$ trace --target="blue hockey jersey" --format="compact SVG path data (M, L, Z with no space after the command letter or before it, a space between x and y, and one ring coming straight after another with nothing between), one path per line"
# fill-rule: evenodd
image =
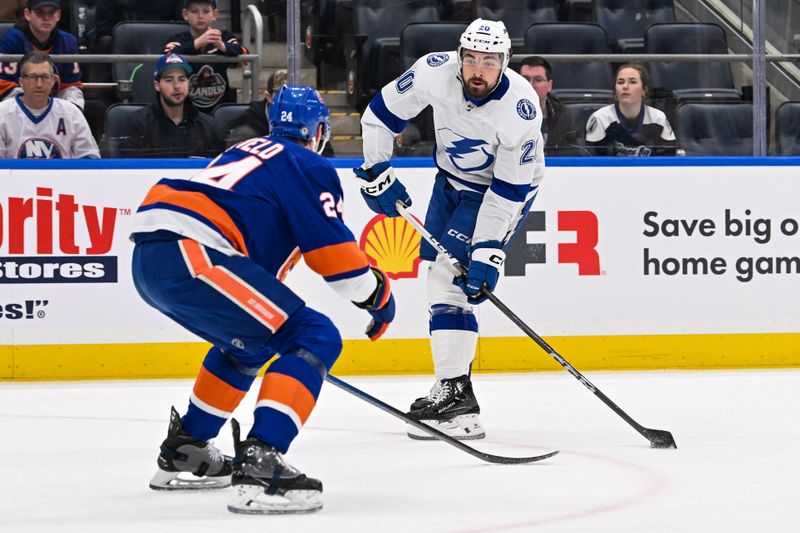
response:
M245 255L281 280L302 256L310 268L319 274L344 298L357 302L366 301L375 289L376 279L369 269L368 260L342 219L343 193L337 173L329 161L291 140L275 137L258 137L234 145L218 157L205 169L188 179L162 179L152 187L134 217L133 240L188 237L228 255Z
M61 30L55 30L48 39L43 48L36 48L31 41L28 35L23 30L24 26L17 25L6 32L0 42L0 53L7 54L25 54L34 49L53 55L62 54L77 54L77 40L73 35ZM78 62L70 63L56 63L59 79L58 83L54 86L52 96L57 96L68 100L83 108L83 100L81 76L81 71ZM20 73L17 62L0 63L0 99L6 99L18 85Z

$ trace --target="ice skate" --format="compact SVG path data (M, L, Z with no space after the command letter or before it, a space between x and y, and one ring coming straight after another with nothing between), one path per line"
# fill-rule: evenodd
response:
M319 496L322 492L322 484L319 480L308 477L286 462L282 455L273 447L253 437L240 443L239 423L235 420L231 420L235 450L232 479L234 493L228 504L228 510L235 513L252 514L292 514L311 513L319 510L324 506Z
M167 438L163 441L157 461L158 469L150 481L150 488L154 490L203 490L225 488L231 485L231 458L223 455L211 442L194 439L183 431L179 414L173 406L171 415Z
M430 396L417 399L408 415L458 440L480 439L485 437L485 431L479 419L480 408L474 395L468 374L454 378L441 380L432 388ZM409 424L407 431L408 436L413 439L430 440L435 439L427 433ZM414 405L423 405L417 409L413 409Z
M414 411L422 409L432 404L433 403L433 399L439 391L441 385L441 381L436 380L427 395L416 399L410 406L409 411Z

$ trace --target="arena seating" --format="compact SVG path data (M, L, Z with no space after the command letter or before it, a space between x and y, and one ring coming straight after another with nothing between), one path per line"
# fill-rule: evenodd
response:
M800 102L796 101L787 101L780 105L776 113L776 120L775 124L776 128L775 134L777 146L776 147L776 155L787 156L794 155L792 156L800 155Z
M687 156L744 156L753 154L753 108L751 102L688 102L680 104L677 108L675 129L679 147L684 149Z
M121 22L114 27L113 32L112 54L163 54L166 42L170 36L188 29L188 24L180 22ZM133 79L133 92L131 98L131 103L149 103L153 98L154 91L152 81L155 62L133 63L114 62L112 70L114 81Z
M644 35L647 29L651 24L672 22L676 21L673 0L594 0L593 4L595 19L608 33L611 48L620 53L635 53L644 51Z
M527 28L525 35L523 53L528 54L586 54L611 53L606 32L601 26L591 23L534 23ZM563 101L572 100L597 100L606 101L613 96L613 75L611 63L602 61L578 61L574 62L551 62L555 82L553 94Z

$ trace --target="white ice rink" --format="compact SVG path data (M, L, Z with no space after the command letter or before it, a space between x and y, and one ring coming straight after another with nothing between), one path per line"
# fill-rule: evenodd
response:
M648 442L566 372L530 374L477 374L473 379L488 437L468 444L496 455L529 455L557 449L562 453L546 462L520 466L490 465L443 443L410 441L399 420L326 383L316 410L286 457L289 461L323 482L325 508L317 514L288 516L241 516L225 510L229 491L194 493L158 493L148 489L159 445L165 435L170 404L185 412L191 380L52 383L0 383L0 454L3 474L0 483L0 531L5 532L277 532L563 532L800 532L800 519L795 511L800 499L800 370L761 371L588 373L588 378L643 426L672 431L678 450L650 449ZM417 377L343 377L346 381L401 409L428 389L431 378ZM245 399L235 416L249 428L254 394ZM216 444L227 453L233 452L228 424Z

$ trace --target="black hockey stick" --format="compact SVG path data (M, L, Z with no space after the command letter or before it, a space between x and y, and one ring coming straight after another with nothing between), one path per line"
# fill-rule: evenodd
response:
M489 290L483 288L482 293L502 312L531 338L538 345L587 388L599 398L638 432L650 441L651 447L656 448L677 448L675 441L671 433L667 431L647 428L638 423L595 386L557 352ZM431 245L441 254L445 256L461 276L466 276L467 270L445 247L426 230L424 226L413 217L399 200L397 206L398 213L414 227L422 236Z
M540 461L556 455L558 451L550 452L542 455L526 457L510 457L494 455L479 451L453 438L448 435L413 418L380 400L332 375L328 374L325 379L330 383L343 390L367 402L417 428L426 432L435 438L453 446L477 458L490 463L505 464L522 464Z

